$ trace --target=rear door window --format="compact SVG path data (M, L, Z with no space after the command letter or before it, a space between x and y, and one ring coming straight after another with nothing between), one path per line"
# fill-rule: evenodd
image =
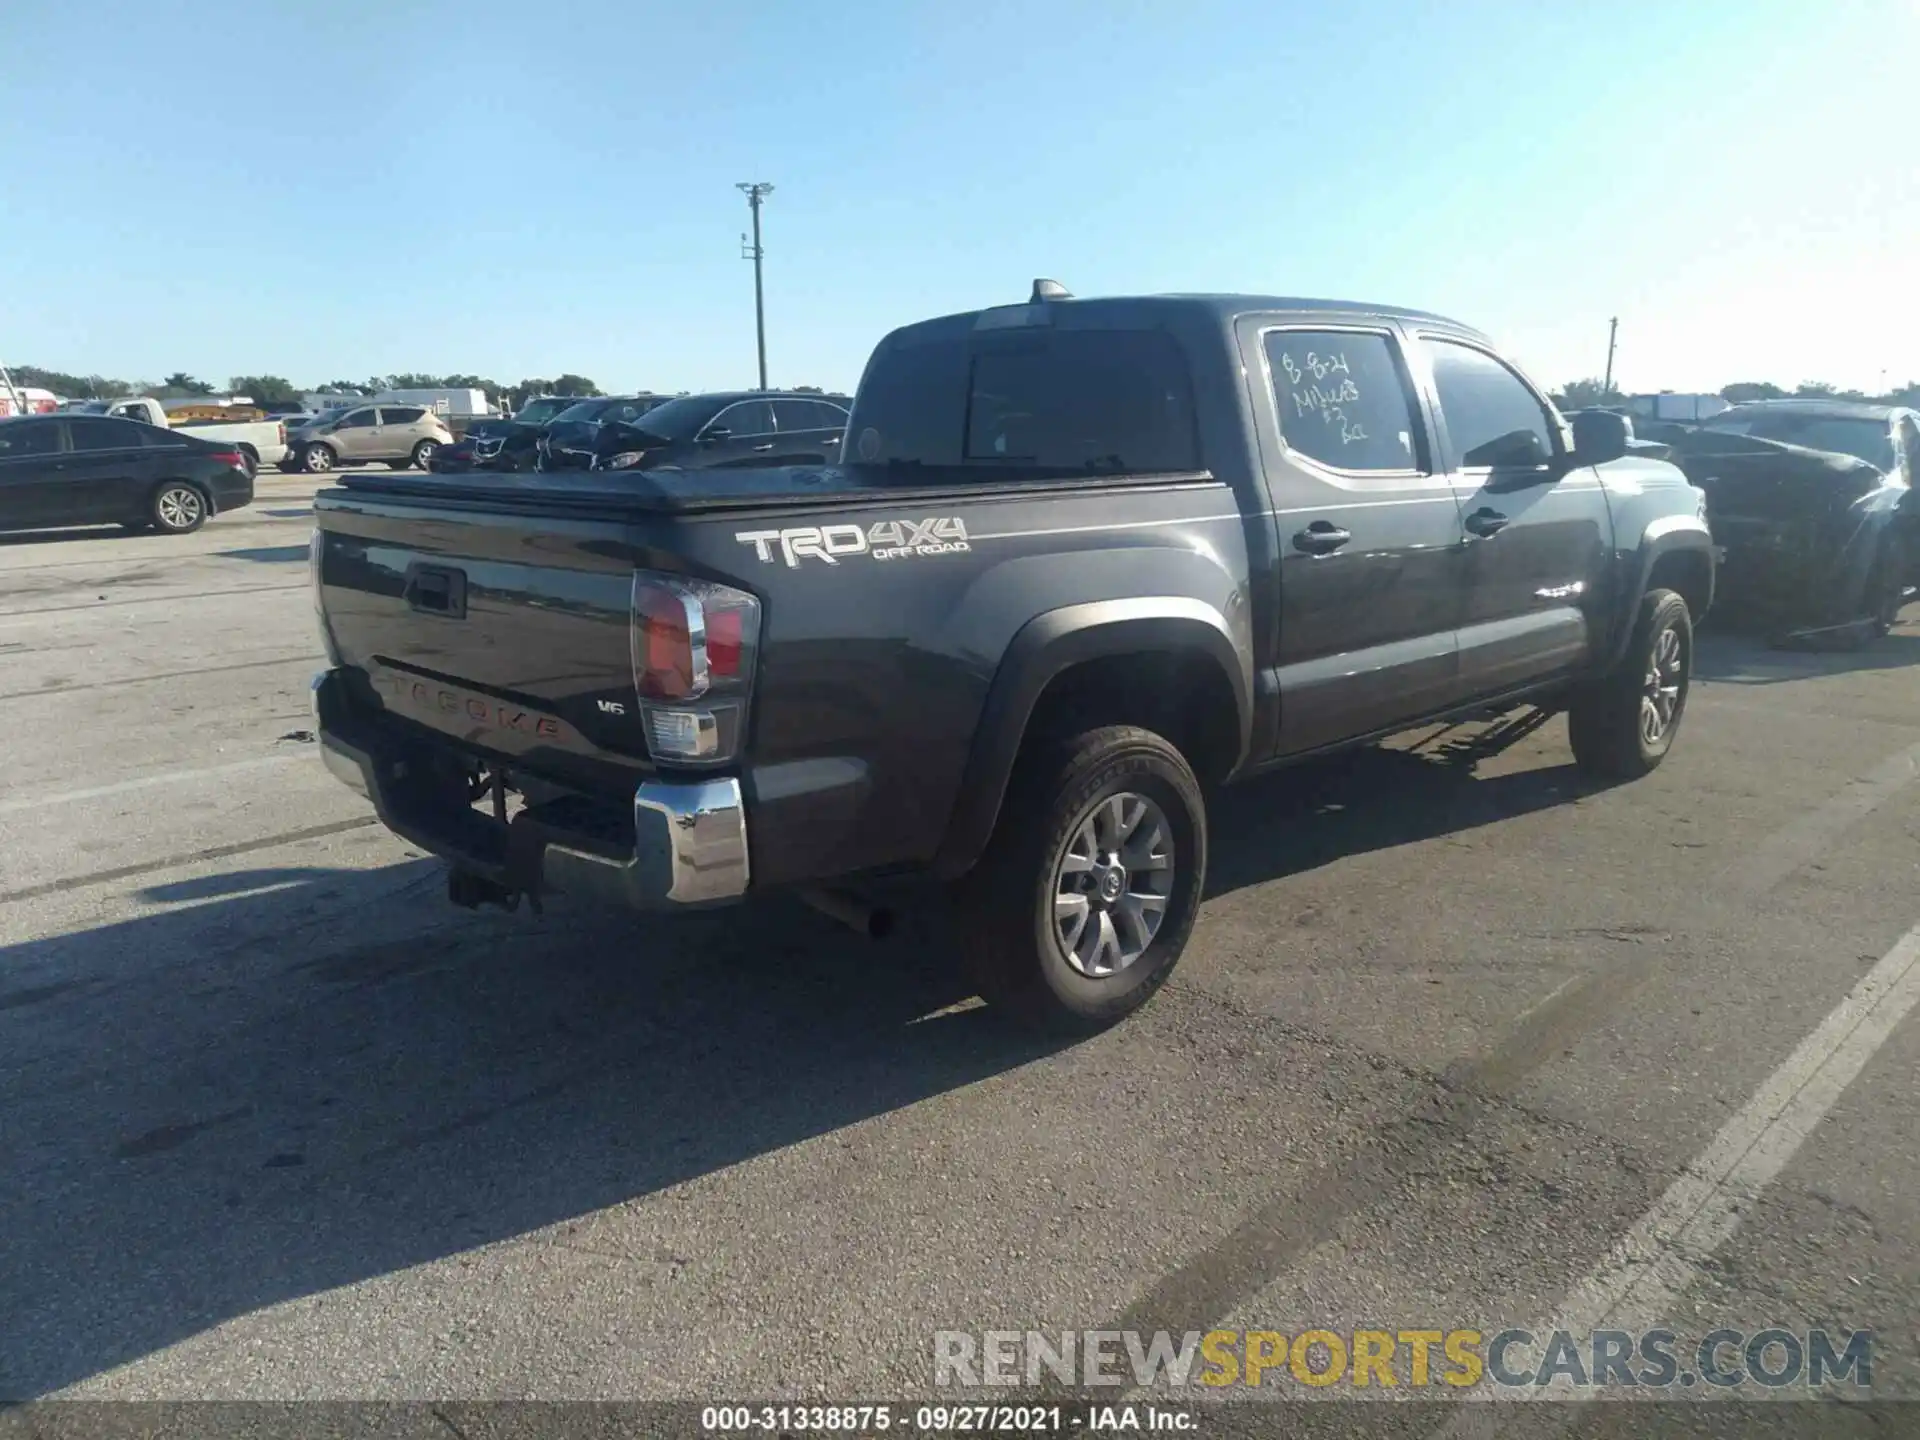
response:
M1385 332L1286 329L1267 332L1263 342L1282 436L1290 451L1335 470L1376 473L1427 473L1422 422L1394 339Z
M381 423L390 425L413 424L423 419L425 412L422 407L381 407Z
M141 448L140 432L129 422L103 418L74 418L67 421L71 448L76 451L103 451Z
M815 402L799 400L775 400L772 404L776 422L781 432L802 432L833 428L837 422L828 416L828 408Z

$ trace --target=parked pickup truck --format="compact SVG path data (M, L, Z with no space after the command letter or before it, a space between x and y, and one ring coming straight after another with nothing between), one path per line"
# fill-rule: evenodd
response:
M285 425L276 419L238 421L180 420L170 415L161 402L148 396L89 401L74 407L72 413L105 415L126 418L162 428L176 429L198 439L231 446L246 460L249 475L256 474L262 464L278 465L289 455Z
M1112 1024L1157 990L1187 944L1207 871L1211 788L1440 717L1566 709L1575 760L1605 778L1643 776L1666 757L1687 706L1694 621L1711 603L1715 572L1701 495L1669 463L1627 455L1620 416L1588 417L1577 432L1482 335L1440 316L1360 304L1237 296L1076 300L1040 281L1028 301L895 330L874 351L852 406L841 466L356 478L318 495L311 570L329 668L314 680L319 748L332 773L367 795L388 828L450 861L450 897L467 906L569 891L644 909L707 905L782 889L859 922L902 875L949 883L980 993L1022 1016L1069 1030Z

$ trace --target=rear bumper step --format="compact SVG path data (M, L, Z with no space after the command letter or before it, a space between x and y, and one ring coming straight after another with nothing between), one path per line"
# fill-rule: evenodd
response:
M447 803L443 792L413 773L402 745L352 715L337 671L316 674L311 689L320 757L331 774L369 800L383 824L395 834L508 891L535 894L556 891L642 911L723 904L742 898L750 879L745 806L739 780L729 777L685 781L645 780L633 793L630 820L614 826L574 824L564 807L527 808L503 824L465 806Z

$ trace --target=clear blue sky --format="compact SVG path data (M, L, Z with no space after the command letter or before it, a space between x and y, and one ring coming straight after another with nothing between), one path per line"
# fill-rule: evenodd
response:
M1622 320L1617 376L1630 388L1714 387L1739 378L1865 386L1920 377L1920 7L1911 0L1685 0L1593 6L1521 0L1333 4L1325 0L1061 0L794 4L417 3L242 4L14 2L0 32L0 358L122 378L276 372L303 384L408 370L479 372L505 381L575 369L608 387L701 388L752 382L752 270L737 253L748 213L734 181L774 181L765 217L771 381L847 387L886 328L932 314L1021 299L1034 275L1057 276L1080 294L1212 289L1375 299L1442 310L1493 331L1547 384L1602 370L1610 314Z

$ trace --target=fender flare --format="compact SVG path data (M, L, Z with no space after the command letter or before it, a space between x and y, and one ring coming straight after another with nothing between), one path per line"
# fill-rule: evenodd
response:
M1640 545L1630 561L1633 583L1622 601L1605 668L1611 670L1621 663L1628 647L1641 600L1647 592L1653 569L1660 559L1669 554L1691 552L1704 554L1708 566L1710 607L1716 568L1713 556L1713 541L1707 521L1692 515L1668 515L1650 522L1642 533Z
M1089 602L1047 611L1024 624L1004 651L979 717L967 763L932 870L939 879L953 879L969 870L984 851L996 825L1010 778L1035 706L1048 685L1069 667L1094 659L1137 652L1171 651L1205 655L1222 673L1233 693L1239 741L1235 769L1247 753L1252 727L1252 684L1247 658L1236 645L1227 620L1214 607L1189 597L1168 596Z

